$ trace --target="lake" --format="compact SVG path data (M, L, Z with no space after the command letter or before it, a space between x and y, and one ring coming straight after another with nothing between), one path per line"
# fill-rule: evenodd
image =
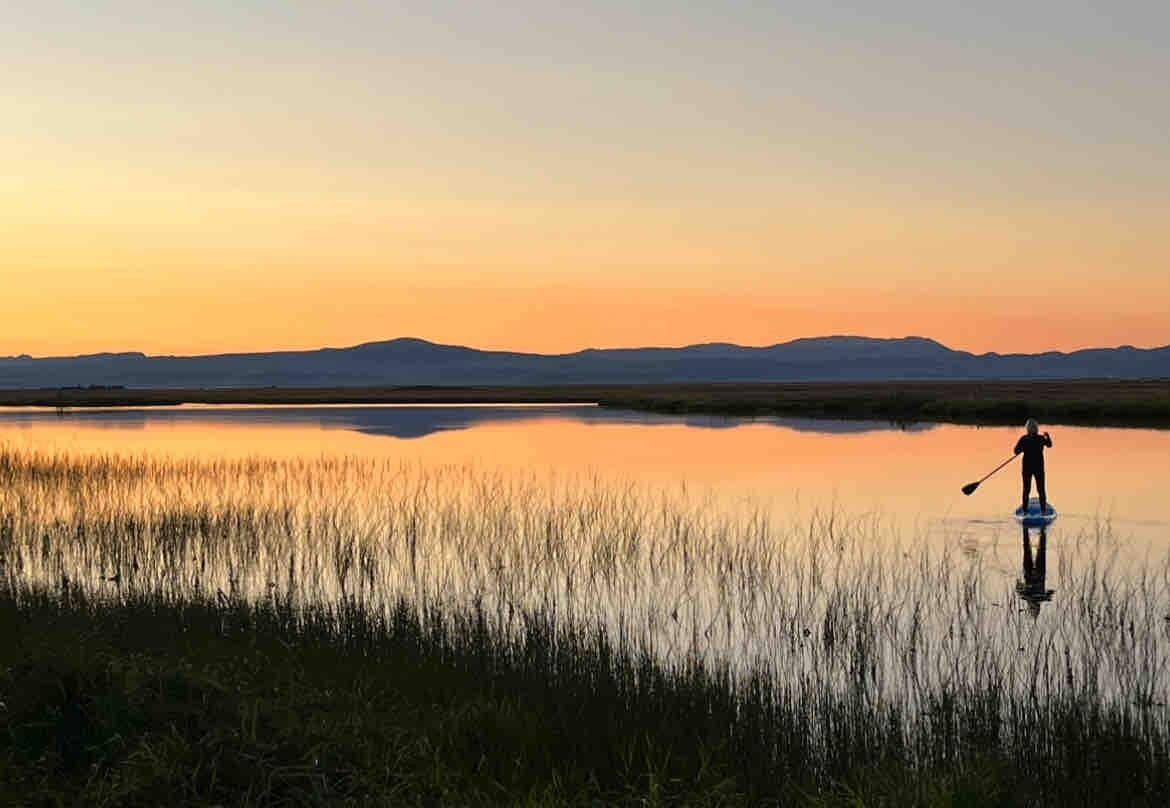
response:
M649 665L673 682L712 682L718 698L754 728L759 716L794 716L810 763L840 752L842 726L884 749L902 745L912 761L949 759L954 741L1022 750L1014 760L1099 746L1161 767L1170 729L1170 511L1162 494L1170 432L1054 427L1048 474L1060 518L1048 529L1023 530L1010 516L1018 496L1018 467L1007 468L968 498L960 490L1009 455L1019 429L765 418L672 417L587 406L199 407L77 411L12 410L0 413L0 579L10 603L52 615L72 609L116 616L178 614L233 637L244 619L291 637L332 636L342 666L398 629L410 649L446 649L452 637L469 637L494 665L526 664L537 658L590 677L655 689ZM749 749L777 743L771 723L751 731Z
M187 405L171 408L49 411L41 409L0 410L0 442L31 448L175 457L318 456L325 454L387 456L429 464L471 464L482 468L538 470L593 474L660 485L693 484L782 502L798 499L808 504L837 504L852 512L872 511L925 524L942 523L983 534L1004 520L1018 499L1019 473L1015 464L1001 471L969 498L960 494L961 484L978 478L1008 456L1022 429L922 423L907 426L875 421L658 415L580 405L507 405L237 406ZM1088 519L1108 518L1117 530L1134 537L1166 538L1170 512L1162 495L1170 478L1170 430L1051 426L1056 446L1048 454L1050 495L1060 506L1060 524L1083 527Z
M1019 500L1019 466L1012 464L984 483L972 497L962 496L960 486L983 475L1009 455L1021 429L934 424L901 426L884 422L773 418L677 417L577 405L183 406L175 408L53 411L25 409L0 412L0 443L19 448L175 458L314 457L335 455L387 458L425 466L470 466L481 470L596 478L618 484L685 490L687 498L713 500L722 511L762 510L797 522L815 512L836 511L846 518L880 523L889 533L962 549L1006 577L1020 575L1021 531L1009 514ZM1050 566L1055 567L1068 543L1108 533L1118 558L1136 565L1163 554L1170 531L1170 507L1164 493L1170 478L1170 431L1051 426L1054 442L1048 461L1049 492L1061 515L1048 532Z
M1083 693L1128 711L1135 685L1163 721L1170 692L1159 672L1169 667L1170 511L1163 496L1170 431L1052 427L1048 488L1061 516L1047 531L1021 529L1010 515L1019 497L1019 468L1010 466L967 498L959 490L1008 456L1020 431L1015 428L771 418L672 417L587 406L492 406L186 407L81 411L12 410L0 414L0 558L12 580L52 589L68 582L115 601L137 592L172 598L282 599L307 609L353 604L386 615L400 598L448 612L483 610L495 631L522 637L532 614L554 614L561 626L599 627L623 644L675 665L697 657L798 682L809 692L858 692L859 682L907 716L917 715L925 693L975 685L990 673L1017 698L1028 699L1038 670L1075 661L1084 674L1043 678L1051 699Z

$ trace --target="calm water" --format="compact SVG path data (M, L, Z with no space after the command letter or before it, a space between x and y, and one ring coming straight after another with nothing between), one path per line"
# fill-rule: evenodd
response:
M23 410L0 412L0 441L14 447L120 454L205 457L350 455L390 457L424 465L469 465L481 469L593 476L623 484L632 481L653 486L686 487L691 497L718 497L722 509L761 508L793 516L834 510L850 516L876 519L894 532L936 543L952 543L1006 575L1021 575L1021 531L1009 515L1018 501L1019 469L1011 464L967 498L959 490L1008 456L1020 429L926 424L904 429L884 422L660 416L584 406L491 406L433 406L185 407L65 412ZM1049 564L1060 557L1062 547L1108 531L1121 558L1133 563L1164 554L1170 534L1170 431L1053 427L1054 448L1049 452L1049 493L1061 516L1048 532Z
M1043 680L1055 698L1088 692L1129 709L1138 702L1168 721L1170 652L1167 472L1170 432L1054 427L1049 462L1050 496L1062 515L1045 533L1020 529L1010 515L1018 501L1019 467L1008 467L967 498L959 490L1008 456L1020 430L931 424L904 430L881 422L666 417L579 406L339 407L195 407L62 413L29 410L0 412L0 446L17 450L12 487L0 490L9 574L52 587L65 578L115 597L127 589L174 594L228 592L252 600L282 594L311 605L352 598L377 612L401 596L446 607L483 606L501 631L523 631L522 614L549 608L569 624L598 625L669 660L699 655L745 665L763 664L817 691L856 689L859 658L865 660L873 689L910 714L930 687L936 692L988 676L1024 699L1041 671L1064 670ZM134 463L96 462L78 477L39 463L28 452L63 453L73 460L111 454L164 460L136 477ZM255 458L277 458L279 462L187 463L169 461Z

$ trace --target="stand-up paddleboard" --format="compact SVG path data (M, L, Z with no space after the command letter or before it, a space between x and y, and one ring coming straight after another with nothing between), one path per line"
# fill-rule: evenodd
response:
M1051 502L1047 503L1047 511L1041 512L1039 499L1034 497L1029 500L1027 509L1017 508L1014 515L1018 522L1025 527L1041 527L1052 523L1057 517L1057 513Z

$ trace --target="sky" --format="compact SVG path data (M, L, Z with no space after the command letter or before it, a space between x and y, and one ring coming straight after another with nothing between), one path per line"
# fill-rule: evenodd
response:
M893 0L865 3L722 2L705 9L677 2L243 2L160 3L135 0L82 4L44 0L0 8L0 355L57 355L117 350L178 354L341 346L407 335L483 348L536 351L728 341L759 346L817 334L926 335L963 350L1009 352L1170 343L1170 4L1147 2Z

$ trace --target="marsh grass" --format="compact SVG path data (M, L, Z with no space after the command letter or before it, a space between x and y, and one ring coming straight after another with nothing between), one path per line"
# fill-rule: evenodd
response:
M731 511L693 492L617 485L597 479L513 476L454 467L428 468L353 458L219 462L136 459L0 450L0 557L3 561L4 679L5 772L30 793L144 802L183 771L189 800L324 801L339 799L478 802L541 801L838 801L1163 804L1169 791L1170 563L1122 564L1109 533L1075 538L1056 571L1060 600L1035 617L978 561L888 534L879 521L827 511L784 523L764 511Z

